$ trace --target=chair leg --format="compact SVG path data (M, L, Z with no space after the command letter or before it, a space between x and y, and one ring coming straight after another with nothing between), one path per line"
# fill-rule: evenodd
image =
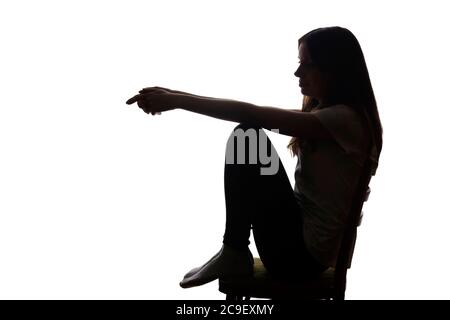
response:
M341 294L336 294L333 298L334 301L344 301L345 299L345 293L339 293Z

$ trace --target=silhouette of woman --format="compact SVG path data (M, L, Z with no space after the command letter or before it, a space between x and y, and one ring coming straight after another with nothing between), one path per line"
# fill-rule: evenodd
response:
M347 29L340 27L326 27L310 31L298 40L299 66L295 72L303 96L302 110L265 107L239 101L200 96L160 87L145 88L129 100L127 104L137 103L144 112L154 114L175 109L182 109L220 119L239 123L230 136L227 145L227 156L232 155L226 162L224 176L226 208L226 224L222 247L219 252L203 265L188 272L180 284L184 288L201 285L221 277L251 274L254 257L248 248L251 228L260 258L268 271L273 277L282 278L297 274L307 277L322 272L330 266L335 266L340 243L353 195L365 161L369 156L374 164L371 174L375 173L382 145L382 128L371 83L362 50L356 37ZM281 161L275 173L263 174L261 169L267 164L259 156L262 146L278 155L263 129L277 129L280 134L292 136L288 147L298 159L295 171L295 189L292 188ZM243 135L249 139L240 150L235 143ZM245 163L232 161L242 156L245 151ZM292 262L293 255L297 261Z

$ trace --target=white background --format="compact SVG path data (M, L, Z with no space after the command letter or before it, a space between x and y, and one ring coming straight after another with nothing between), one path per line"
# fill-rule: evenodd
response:
M186 272L205 261L220 248L225 222L223 175L225 144L234 124L179 110L153 117L124 102L142 87L158 85L202 95L242 100L260 105L294 108L300 107L301 95L294 73L297 67L297 38L314 28L337 25L349 28L357 36L364 51L385 132L385 143L377 176L372 181L372 195L366 206L351 270L348 275L347 299L449 299L450 276L448 180L448 91L449 51L446 34L450 26L443 1L412 2L306 1L34 1L1 1L0 8L1 59L0 64L0 299L223 299L214 282L199 288L184 290L177 285ZM290 137L269 133L292 180L296 158L291 158L286 146Z

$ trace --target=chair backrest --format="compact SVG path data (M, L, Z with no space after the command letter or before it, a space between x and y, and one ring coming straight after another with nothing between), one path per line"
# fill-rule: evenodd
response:
M348 218L348 222L345 228L336 265L334 276L334 291L335 293L334 300L343 300L345 297L346 282L347 270L350 266L356 239L357 228L361 222L362 216L362 208L364 203L368 198L370 191L369 185L372 174L372 162L369 157L364 164L361 176L359 180L353 200L351 209Z

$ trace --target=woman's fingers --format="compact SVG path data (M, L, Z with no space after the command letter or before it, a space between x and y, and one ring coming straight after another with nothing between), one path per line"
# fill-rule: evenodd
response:
M127 104L132 104L136 102L143 100L141 101L143 101L149 96L148 92L147 94L141 93L143 94L139 94L134 96L126 101Z
M137 103L138 107L146 113L149 114L150 110L149 112L148 104L147 106L143 100L138 100Z
M151 113L153 115L159 115L162 113L160 112L151 110L152 108L149 103L142 99L137 101L138 107L144 111L147 114Z
M165 88L159 87L148 87L140 90L138 95L136 95L125 102L128 104L132 104L138 101L146 98L146 95L153 94L161 94L170 93L170 90Z
M146 97L140 94L138 94L131 98L126 101L126 104L130 104L129 105L134 103L140 100L142 100Z
M144 108L145 104L143 100L138 100L137 103L138 107L143 108Z
M146 87L148 88L144 88L139 91L140 94L146 93L152 90L152 88L150 87Z
M148 93L156 90L160 88L157 87L147 87L142 89L138 92L141 94Z
M156 111L160 109L161 99L167 92L160 89L149 88L145 88L141 91L141 93L134 96L126 101L127 104L130 105L137 102L138 107L148 114L150 113L153 115L160 115L162 111ZM144 94L142 91L147 89L148 89Z

